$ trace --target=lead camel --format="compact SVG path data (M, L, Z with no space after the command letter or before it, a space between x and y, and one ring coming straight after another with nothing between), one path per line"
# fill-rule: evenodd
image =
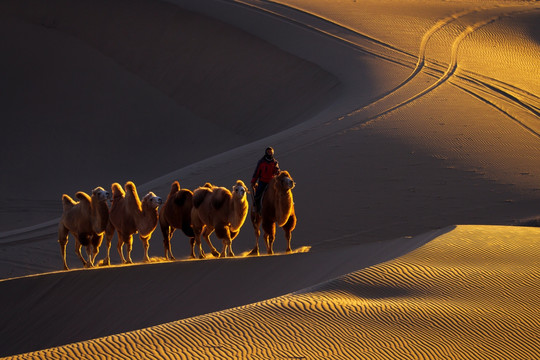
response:
M261 232L260 230L261 224L263 229L265 242L268 254L274 254L273 246L276 232L276 225L280 227L284 230L287 245L286 252L291 252L291 235L296 225L297 220L295 212L292 190L295 186L295 182L287 171L281 171L271 180L263 197L261 213L252 208L251 215L251 219L255 234L256 239L255 246L249 255L259 255L259 240Z

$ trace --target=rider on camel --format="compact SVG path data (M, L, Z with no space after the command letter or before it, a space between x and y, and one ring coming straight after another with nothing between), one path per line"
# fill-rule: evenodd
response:
M280 172L278 161L274 157L274 151L272 147L268 147L265 151L265 154L258 162L251 181L251 185L255 193L254 198L254 205L255 209L260 215L262 208L262 197L269 183L275 175L276 175Z

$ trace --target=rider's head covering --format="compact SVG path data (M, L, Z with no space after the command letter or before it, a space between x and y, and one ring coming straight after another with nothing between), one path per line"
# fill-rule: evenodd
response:
M272 147L267 147L265 150L265 158L270 161L271 160L273 160L274 150Z

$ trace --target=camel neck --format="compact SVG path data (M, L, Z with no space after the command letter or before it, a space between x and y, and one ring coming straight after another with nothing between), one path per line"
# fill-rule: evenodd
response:
M139 232L144 235L150 233L154 230L157 225L158 219L158 212L157 208L154 208L143 202L141 207L142 211L137 211L136 221Z
M232 231L238 231L242 226L247 216L248 208L248 203L245 196L241 198L234 198L232 203L233 205L233 211L234 217L232 222L231 220L231 225Z
M95 232L98 233L105 231L109 221L109 210L107 205L105 201L100 201L93 197L92 198L92 220Z
M292 208L293 202L292 192L289 190L283 192L281 191L276 194L277 199L276 216L279 224L283 223L289 218L290 214Z

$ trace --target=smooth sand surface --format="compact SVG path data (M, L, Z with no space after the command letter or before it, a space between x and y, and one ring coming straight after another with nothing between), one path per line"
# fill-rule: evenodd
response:
M6 50L0 60L3 70L1 165L3 194L0 202L0 287L3 295L0 357L35 351L20 358L337 358L534 359L539 357L539 230L512 224L538 224L540 197L540 64L539 5L528 1L367 0L363 1L299 0L269 1L88 1L83 3L55 0L44 6L35 0L0 3L0 45ZM233 243L236 259L188 260L189 240L178 231L171 242L177 262L163 262L162 236L157 229L150 242L151 264L120 265L114 239L111 255L113 266L84 270L73 252L73 238L68 244L69 271L58 271L63 268L55 230L62 210L60 196L133 179L142 195L151 190L165 198L174 179L191 190L207 181L230 188L238 178L248 183L265 146L274 146L281 167L292 173L298 225L292 236L294 253L286 256L283 236L278 228L277 256L245 257L255 241L249 220ZM133 260L142 260L142 245L135 235ZM102 260L107 249L103 245L97 260Z

